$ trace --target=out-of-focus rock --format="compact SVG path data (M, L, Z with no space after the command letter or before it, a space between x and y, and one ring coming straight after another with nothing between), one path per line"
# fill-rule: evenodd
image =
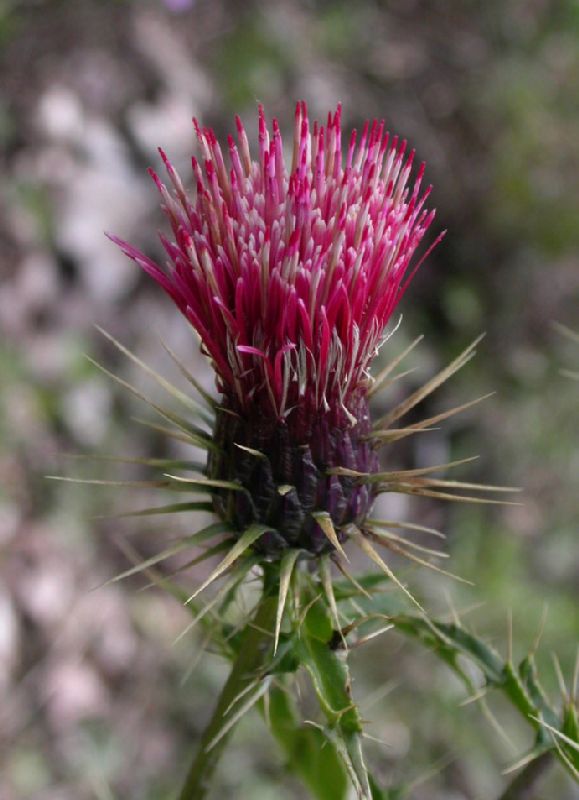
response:
M67 728L85 718L105 714L108 708L109 696L105 686L95 669L88 663L73 660L67 661L57 660L49 665L43 676L42 689L50 722L57 729Z
M95 445L102 440L105 433L109 426L112 400L110 388L100 377L94 377L72 387L63 397L63 417L77 441L85 445Z

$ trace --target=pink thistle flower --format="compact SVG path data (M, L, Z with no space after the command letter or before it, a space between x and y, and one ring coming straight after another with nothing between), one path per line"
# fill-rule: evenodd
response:
M275 118L270 134L261 105L259 109L258 160L252 159L245 129L237 117L237 143L228 136L229 169L213 130L194 125L202 156L192 160L197 196L191 201L167 156L160 150L172 188L171 193L152 169L150 173L157 186L173 233L172 241L160 235L168 259L166 271L132 246L111 236L129 256L161 285L200 336L203 349L211 359L228 414L220 414L214 436L228 456L210 458L210 474L239 480L249 456L232 447L235 443L267 453L273 485L297 485L296 472L305 472L304 447L318 483L283 495L274 514L269 498L261 509L252 487L258 484L253 464L249 500L239 495L232 513L228 497L217 509L240 527L253 520L279 519L296 505L327 510L338 529L365 516L373 498L367 487L349 491L346 480L332 474L319 489L319 474L329 465L369 471L377 468L377 457L365 438L370 426L366 396L370 365L378 350L386 326L422 260L411 266L413 256L436 214L424 206L432 187L421 192L424 164L411 181L414 151L407 154L407 143L384 131L384 122L366 122L360 138L354 129L343 160L340 104L324 125L310 123L304 101L296 105L291 166L286 165L280 128ZM303 538L303 519L282 539ZM311 550L311 521L303 545Z

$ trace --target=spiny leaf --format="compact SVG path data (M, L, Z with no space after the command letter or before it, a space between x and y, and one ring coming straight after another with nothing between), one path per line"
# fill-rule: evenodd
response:
M438 621L433 621L420 617L404 614L390 616L390 622L401 632L415 638L430 649L450 667L463 682L472 696L475 692L475 686L469 674L461 665L459 659L460 649L453 640L451 636L447 636L447 630L443 630L443 625Z
M339 614L335 596L334 594L332 577L331 573L330 558L329 556L325 556L320 561L320 576L325 595L330 609L332 621L335 630L340 630Z
M324 534L330 542L343 558L348 562L349 560L339 540L329 513L324 511L317 511L312 513L312 516L316 521Z
M519 664L518 673L528 695L531 699L536 709L538 709L546 721L553 725L558 725L558 717L550 705L546 695L540 683L538 674L533 654L529 653Z
M186 592L177 584L169 580L164 576L159 573L152 567L149 567L144 570L144 574L148 577L152 584L167 591L176 599L181 602L186 598ZM116 538L115 543L127 558L131 562L135 565L139 565L141 561L140 555L138 553L126 539Z
M201 407L190 397L184 393L150 367L125 346L116 339L109 333L96 324L97 330L115 346L122 353L141 368L144 372L154 379L164 390L181 403L191 411L200 416L206 421L212 424L213 419L207 415Z
M208 744L204 751L210 752L218 743L238 722L258 701L268 690L274 676L266 676L254 686L243 704L235 711L231 711L226 722L224 722L218 733Z
M475 348L484 337L484 333L473 342L446 367L419 389L413 393L387 414L376 422L374 429L385 428L403 416L434 391L467 363L473 357Z
M232 576L207 604L197 613L175 640L175 644L187 635L205 616L208 612L218 604L234 589L243 581L250 570L260 561L256 556L250 556L239 565Z
M466 656L480 668L488 685L475 693L474 698L483 700L488 687L496 687L504 693L527 720L532 720L537 730L545 729L552 735L552 745L544 738L539 740L535 749L512 767L509 771L525 765L554 745L561 761L574 778L579 778L579 742L576 733L576 712L573 706L574 721L571 730L565 730L565 716L562 724L549 705L539 686L535 673L532 655L523 660L517 673L510 661L504 662L492 648L457 624L426 620L420 617L403 614L390 616L390 620L400 631L416 637L443 659L464 681L470 692L474 690L471 678L461 667L457 659L459 655ZM489 714L488 707L484 704L483 709ZM501 735L505 732L499 728Z
M436 465L408 470L403 470L380 473L379 474L384 476L384 480L395 480L398 478L404 479L409 478L415 478L454 468L478 460L479 456L476 455Z
M236 541L231 535L229 531L229 537L224 539L210 547L203 549L201 553L178 567L167 575L171 576L171 577L181 573L201 563L209 558L211 558L230 548Z
M143 561L139 564L123 572L109 580L103 585L108 585L119 581L133 575L141 572L169 558L187 548L201 543L218 535L228 532L229 530L223 523L213 523L205 528L187 537L180 539L172 545L161 552Z
M473 456L442 464L414 469L409 469L371 473L358 471L341 467L333 468L328 470L328 474L335 474L363 478L364 482L371 483L418 477L445 470L477 460L479 456Z
M179 585L165 576L159 574L155 568L150 567L143 571L152 584L167 592L179 602L184 603L187 597L186 591ZM211 637L215 651L220 653L225 658L230 658L232 654L231 648L224 635L222 627L211 624L206 637L207 641ZM138 554L128 541L118 538L115 543L132 563L139 564L140 558ZM196 609L190 605L190 610L196 614Z
M365 536L359 534L355 539L356 542L367 556L396 584L412 603L424 614L426 613L420 604L403 584L399 580L389 566L383 560L372 546Z
M577 710L574 701L569 700L566 705L564 710L562 732L576 742L579 742L579 724Z
M189 460L179 460L164 458L125 457L97 454L74 454L70 453L63 456L74 459L117 463L122 464L130 464L180 469L187 469L199 472L203 472L205 468L204 464L200 462Z
M219 450L218 446L211 440L206 432L190 423L186 420L153 402L137 389L127 382L107 369L89 356L86 356L87 360L103 373L155 410L161 417L175 425L179 429L186 434L192 443L203 449Z
M579 753L579 742L574 740L553 726L550 725L544 720L539 717L532 717L538 724L548 729L553 735L555 737L573 750Z
M255 680L247 684L244 688L239 691L237 695L232 698L228 706L223 710L223 717L225 718L234 707L245 697L254 690L259 683L261 678L257 676L256 680Z
M333 588L336 599L340 602L355 597L363 597L371 601L376 591L381 591L384 583L386 583L390 580L388 576L381 572L379 573L372 573L361 576L353 582L350 577L346 576L346 580L333 581ZM336 566L340 569L339 563L334 559Z
M88 479L54 475L47 475L45 479L69 483L104 486L119 487L144 488L158 488L170 491L200 494L206 494L211 493L212 487L200 479L197 481L184 482L184 479L179 480L171 477L169 480L119 480L97 479ZM191 488L186 484L194 484L197 488Z
M388 539L393 542L416 550L432 556L436 558L448 558L449 554L448 553L433 549L419 544L401 536L396 535L389 531L382 529L376 529L367 523L363 528L372 532L375 537Z
M323 596L322 592L315 594L307 606L303 615L303 619L299 626L299 632L302 633L302 626L309 638L314 638L327 646L331 642L334 630L331 618L327 604L322 601Z
M462 583L473 586L472 582L439 567L421 558L414 554L407 551L393 542L387 539L380 540L378 536L378 540L381 545L402 556L412 561Z
M416 371L416 367L412 367L401 372L396 373L386 380L381 384L381 389L384 390L391 387L395 383L401 380Z
M475 504L502 505L517 506L522 504L516 502L499 500L495 499L464 495L456 495L449 493L401 483L388 485L384 487L379 487L378 493L396 492L397 493L428 497L454 502L459 502Z
M510 661L504 663L503 674L503 682L505 690L515 707L525 716L531 718L535 712L535 708L533 703L527 692L526 688Z
M370 599L370 595L362 582L358 580L351 574L337 554L333 554L333 562L341 573L347 579L348 583L357 591L353 594L350 588L350 596L358 596L362 595ZM371 579L373 580L377 578L383 579L382 576L371 575L373 576L366 576L367 580ZM335 590L337 585L334 581L333 585Z
M328 734L334 742L339 754L343 760L357 796L358 800L372 800L375 796L370 788L369 779L366 766L364 762L361 745L361 737L358 735L338 736L333 732L328 732Z
M210 512L214 509L211 503L203 502L186 502L182 503L168 504L163 506L151 507L108 515L99 515L96 519L113 518L140 517L144 516L157 515L196 511Z
M182 675L179 682L179 687L182 688L190 681L202 659L206 652L208 652L212 637L212 632L209 628L205 633L201 642L196 644L196 650L188 666Z
M568 750L566 751L560 743L557 738L554 738L554 743L559 757L562 762L576 782L579 783L579 770L574 764L568 754Z
M351 698L349 673L345 661L325 643L304 632L296 644L299 657L310 677L315 692L329 723L329 728L323 731L336 747L341 757L360 798L370 798L367 772L361 752L360 739L362 728L357 709Z
M579 729L577 715L577 710L574 701L567 703L563 713L563 720L561 732L566 738L574 742L574 745L570 748L565 745L561 746L575 770L579 770Z
M193 444L189 435L182 432L178 429L174 429L139 417L131 417L132 420L143 426L162 434L164 437L168 437L186 444L191 445Z
M428 427L420 428L416 428L410 426L403 428L390 428L383 430L376 431L362 438L365 440L373 442L375 448L381 447L387 444L391 444L413 435L420 433L426 433L438 430L438 428L432 428Z
M303 725L298 717L290 692L278 686L272 686L269 695L269 710L268 721L273 734L283 749L290 771L300 776L316 800L345 800L349 793L347 779L342 761L338 756L334 745L318 727Z
M265 533L271 530L271 527L258 524L253 524L246 529L227 555L213 571L210 575L192 595L188 598L187 602L191 602L195 598L224 572L259 538Z
M432 488L454 488L476 490L491 492L498 492L517 493L521 491L520 487L496 486L498 485L472 483L460 481L453 481L441 479L430 479L419 482L421 486Z
M385 366L381 372L375 378L368 392L368 396L372 397L375 393L381 389L383 383L402 361L423 339L425 335L419 335L416 339L395 358Z
M356 645L358 647L376 638L393 629L394 627L393 623L389 623L384 625L378 629L371 632L361 637L357 640Z
M138 487L143 488L166 488L170 485L170 481L156 480L123 480L101 479L90 479L78 478L67 476L51 475L47 475L45 479L78 484L109 486Z
M356 609L357 617L346 625L341 631L344 636L348 636L353 632L360 628L368 625L377 620L382 623L385 619L389 619L389 615L382 614L377 612L364 615L363 610L357 607L357 603L352 603ZM388 624L391 629L393 624Z
M163 341L160 341L162 345L186 379L196 390L212 411L216 408L217 404L210 394L205 391L201 385L184 365L171 348Z
M279 588L278 603L276 615L274 639L274 655L276 654L278 646L282 620L291 579L295 565L301 551L298 549L291 549L281 558L280 571Z
M451 623L434 620L429 620L429 624L425 624L425 620L421 617L404 614L390 617L395 626L419 639L428 646L436 650L442 647L448 650L450 646L455 651L459 652L468 657L477 664L490 684L499 687L503 686L504 672L504 663L498 654L487 644L461 626ZM469 679L469 690L472 690L472 684Z
M431 417L424 419L398 430L389 428L383 430L377 429L371 436L371 438L378 439L388 439L391 433L404 433L407 435L428 430L432 430L432 426L453 416L460 413L493 396L496 392L489 392L473 400L447 410Z
M179 483L189 484L197 486L215 488L221 488L233 491L245 491L244 487L240 484L234 482L215 479L201 478L190 478L169 474L165 474L168 478Z
M390 528L408 530L426 533L445 540L446 535L438 530L415 523L405 521L391 520L379 520L371 518L366 521L366 523L369 527L376 528Z
M180 540L173 545L165 549L148 559L141 562L137 565L115 576L103 584L105 586L109 584L117 582L126 578L144 571L148 568L157 564L177 554L191 545L184 540Z
M569 698L569 693L566 685L561 666L558 656L554 653L552 653L552 659L555 672L558 681L561 694L563 698Z
M250 454L254 456L259 459L263 460L263 459L267 460L267 456L262 452L256 449L243 445L239 443L234 443L234 446L241 450Z
M301 660L311 678L313 687L325 713L332 727L339 726L344 733L362 733L362 727L356 708L351 699L348 672L344 661L324 643L310 636L302 635L296 646Z

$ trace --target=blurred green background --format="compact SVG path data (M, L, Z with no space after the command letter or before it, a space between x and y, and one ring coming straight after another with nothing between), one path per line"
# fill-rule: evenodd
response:
M166 297L102 236L107 228L156 254L161 215L144 167L157 163L160 144L186 175L194 141L189 118L195 113L224 137L239 111L254 136L257 101L289 131L295 99L304 98L318 118L342 100L347 130L374 116L411 141L426 164L440 226L449 234L424 265L403 303L404 324L384 349L393 355L420 332L426 335L404 388L413 388L481 332L488 332L477 357L420 412L426 414L495 390L487 402L440 430L387 454L391 463L418 466L480 452L482 458L459 477L523 486L523 505L509 508L443 507L420 500L388 509L445 528L452 570L475 582L473 589L400 567L433 614L468 609L468 622L506 653L509 609L513 617L515 656L523 657L547 616L538 656L545 686L555 697L559 690L550 654L557 652L565 675L571 676L579 636L578 524L579 424L577 384L560 376L560 368L578 368L579 350L552 331L553 319L579 328L579 4L574 0L491 0L480 2L249 0L0 0L0 245L0 797L4 800L158 800L170 798L223 679L226 667L209 653L197 659L203 643L193 637L171 645L187 620L184 609L138 580L90 591L127 566L126 543L145 556L193 520L130 522L93 517L158 501L147 492L49 483L45 474L140 478L146 470L69 459L68 452L141 456L176 450L132 420L147 413L91 366L82 354L89 353L145 387L146 383L93 329L98 322L169 377L177 379L160 344L161 336L211 385L193 336ZM506 743L476 704L460 707L464 694L442 666L418 647L389 634L353 654L354 692L382 745L369 743L369 760L385 786L413 780L412 800L482 800L498 797L506 781L502 774L530 745L529 733L497 697L488 703L510 740ZM304 789L285 774L283 761L256 714L242 723L220 773L212 798L304 799ZM559 769L551 771L535 800L573 800L579 793ZM395 402L398 388L381 403Z

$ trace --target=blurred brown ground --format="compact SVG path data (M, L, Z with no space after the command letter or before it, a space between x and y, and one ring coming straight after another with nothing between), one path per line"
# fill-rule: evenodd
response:
M341 99L347 129L377 115L410 141L427 164L440 226L450 232L418 276L403 305L404 324L389 346L398 351L418 333L428 334L407 385L429 374L484 329L488 335L477 359L430 404L428 412L496 389L497 395L453 425L396 453L398 461L416 466L479 452L481 463L463 472L469 478L524 486L524 506L507 512L415 505L393 511L445 526L454 570L478 584L469 591L417 572L411 579L434 613L448 613L447 591L458 608L484 603L471 617L479 630L505 649L507 609L512 608L520 657L535 638L545 602L549 607L540 660L548 690L558 691L549 655L556 650L568 675L578 646L578 387L559 376L560 367L577 368L579 353L552 332L553 319L579 329L579 8L575 1L499 0L460 3L364 0L360 2L183 0L5 0L0 5L0 161L0 724L0 800L162 800L171 794L223 678L225 666L207 654L183 682L201 644L193 638L172 646L187 617L174 601L134 580L90 591L128 565L117 543L124 536L145 556L191 520L134 523L92 519L97 515L148 504L147 495L51 483L43 477L54 472L87 477L146 477L143 469L69 459L71 451L140 456L176 451L130 419L147 413L83 359L87 352L154 393L154 389L95 332L95 322L110 331L170 378L175 378L160 343L161 336L211 385L193 336L165 297L103 237L109 229L156 254L161 215L144 167L157 163L160 144L186 175L193 144L190 118L194 113L224 136L238 111L254 132L257 100L288 129L295 99L303 97L321 118ZM370 759L386 784L425 777L409 795L416 800L485 800L499 795L504 770L531 744L526 731L497 701L491 705L514 742L510 751L476 707L458 708L462 692L430 656L392 636L354 655L355 693L362 699L389 685L392 691L372 708L372 732L389 746L370 746ZM243 723L215 785L214 798L302 798L304 790L285 775L283 763L261 724ZM536 800L571 800L579 794L555 769ZM450 762L425 779L438 761Z

